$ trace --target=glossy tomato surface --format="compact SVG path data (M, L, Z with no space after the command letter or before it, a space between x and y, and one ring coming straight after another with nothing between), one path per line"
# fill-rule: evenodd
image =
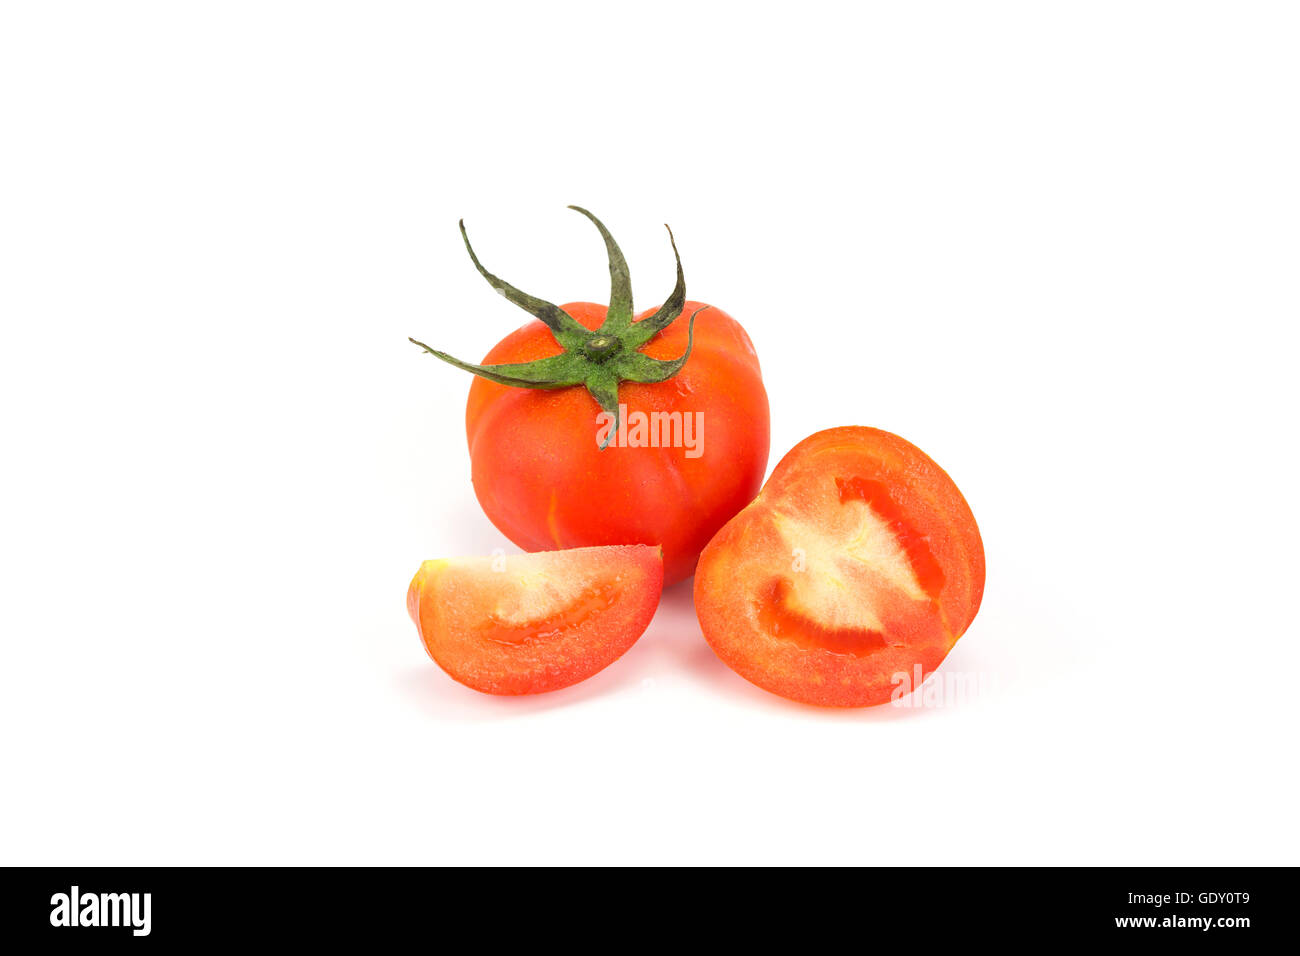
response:
M691 357L675 376L658 384L622 383L618 394L628 413L622 441L598 448L600 408L583 386L550 391L509 387L476 377L470 389L466 419L474 489L487 516L511 541L528 551L636 543L662 546L666 584L691 575L700 551L720 527L755 496L761 485L769 452L769 410L756 353L743 327L724 312L711 306L697 316ZM519 363L558 354L561 350L544 324L534 321L507 336L486 357L482 364ZM655 359L675 359L686 351L690 315L705 304L687 301L681 317L641 349ZM604 321L606 306L572 302L562 309L593 331ZM636 448L638 414L661 425L641 430L643 444Z
M914 687L916 668L924 675L936 669L974 618L982 599L985 571L982 541L972 512L952 479L919 448L884 430L852 426L820 431L801 442L783 458L756 499L721 530L702 553L695 581L695 604L704 635L719 657L742 676L766 690L797 701L828 706L862 706L887 702L899 687Z
M570 686L602 670L629 649L646 629L657 608L663 577L660 549L648 545L581 549L523 555L425 561L408 588L407 607L429 655L452 678L474 689L490 694L515 695L540 693Z

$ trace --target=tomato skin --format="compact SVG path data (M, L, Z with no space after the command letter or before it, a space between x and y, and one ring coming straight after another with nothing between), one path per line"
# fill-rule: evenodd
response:
M644 632L657 608L663 577L662 559L658 547L638 546L582 549L498 558L449 559L424 562L407 589L407 608L429 655L450 677L475 690L495 695L525 695L562 689L596 674L626 652Z
M582 386L550 391L509 387L475 377L467 402L466 423L475 493L488 518L514 543L527 551L637 543L663 547L666 585L690 576L702 548L720 527L753 498L761 486L769 451L769 408L757 357L745 330L721 309L708 308L696 317L693 352L680 373L660 384L622 383L618 394L630 413L699 413L699 456L684 447L597 447L599 406ZM533 321L507 336L485 356L482 364L520 363L557 354L562 351L545 325ZM705 304L687 301L681 317L641 349L655 359L676 359L686 350L690 315ZM570 303L561 308L581 324L594 331L603 322L607 307L591 303Z
M895 693L899 673L913 680L916 666L924 675L936 669L973 620L982 600L985 576L983 545L972 512L950 477L922 451L896 435L873 428L850 426L822 431L802 441L783 458L756 499L724 527L702 553L695 581L695 604L704 636L721 660L752 683L791 700L826 706L866 706L887 702Z

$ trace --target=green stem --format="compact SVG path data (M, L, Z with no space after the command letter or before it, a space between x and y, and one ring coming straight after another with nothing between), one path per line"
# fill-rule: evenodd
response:
M593 222L605 242L611 282L610 306L600 329L591 332L554 304L525 293L485 270L472 248L462 220L459 228L474 266L490 285L507 299L545 324L563 351L559 354L530 362L483 365L465 362L412 338L413 343L444 362L500 385L547 390L584 385L602 410L614 416L614 423L601 447L607 447L621 425L619 418L619 384L624 381L655 384L680 373L692 353L695 318L709 306L698 309L690 316L687 348L678 359L658 360L638 351L682 314L686 294L684 274L672 230L668 229L676 263L676 283L670 296L655 313L640 321L634 321L630 272L624 256L609 231L594 215L579 206L570 206Z

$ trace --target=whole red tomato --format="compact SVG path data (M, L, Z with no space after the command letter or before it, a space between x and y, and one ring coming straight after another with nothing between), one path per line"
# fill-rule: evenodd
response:
M465 241L477 268L501 294L539 318L503 338L478 366L460 361L416 342L432 354L479 376L472 384L465 413L473 482L479 502L490 519L511 541L528 551L607 545L645 544L662 546L665 585L692 575L699 554L714 534L758 493L765 472L769 448L769 408L756 353L743 327L722 310L686 299L680 259L676 289L662 308L633 315L628 268L613 238L595 217L580 209L601 231L609 254L612 292L610 307L580 301L557 307L525 294L485 271ZM673 320L689 314L689 324Z

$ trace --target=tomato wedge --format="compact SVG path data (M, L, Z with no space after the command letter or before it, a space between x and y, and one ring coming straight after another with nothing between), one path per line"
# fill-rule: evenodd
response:
M560 689L590 677L616 660L641 636L655 613L663 583L662 549L649 545L594 547L509 556L433 560L424 562L412 581L407 596L407 608L432 659L452 678L480 692L503 695L533 694Z
M883 430L852 426L818 432L801 442L781 460L759 495L715 536L702 554L695 579L695 603L704 636L720 658L742 676L766 690L797 701L828 706L866 706L889 701L903 674L912 682L918 665L923 675L937 667L974 618L982 598L985 570L982 542L971 510L950 477L916 446Z

